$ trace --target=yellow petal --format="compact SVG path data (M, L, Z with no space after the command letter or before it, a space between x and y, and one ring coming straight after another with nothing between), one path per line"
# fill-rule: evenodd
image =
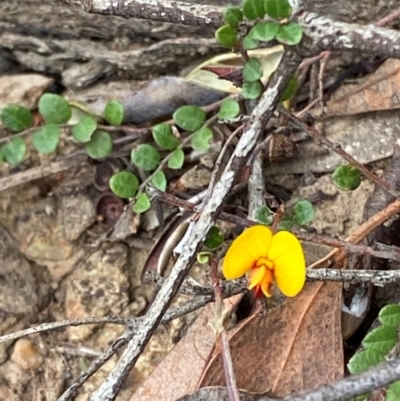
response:
M272 285L272 274L268 269L267 271L262 282L261 283L261 289L265 296L269 298L272 297L272 293L271 289Z
M247 229L233 241L224 259L222 270L225 278L229 280L240 278L249 270L254 267L260 257L266 258L271 244L272 236L272 232L268 227L261 225L256 225Z
M250 290L254 288L256 286L260 284L263 280L267 270L265 266L260 266L260 267L252 269L251 272L249 279L249 283L248 288Z
M271 246L268 255L268 259L274 263L274 274L276 283L281 292L288 297L296 296L302 289L305 283L306 275L306 263L302 247L296 236L289 232L285 231L281 231L273 236Z

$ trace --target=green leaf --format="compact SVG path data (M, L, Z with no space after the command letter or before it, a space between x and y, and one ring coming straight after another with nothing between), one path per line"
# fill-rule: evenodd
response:
M68 102L64 98L60 96L55 94L50 94L48 93L41 96L38 106L39 112L42 116L46 123L62 124L66 123L70 120L72 113L71 108Z
M400 400L400 381L397 381L389 385L386 391L385 401L396 401Z
M387 305L381 309L378 316L379 320L383 325L397 328L400 324L400 305L396 304L391 304Z
M290 216L286 215L285 214L279 223L277 224L278 230L290 230L292 229L294 224L293 220Z
M126 171L122 171L113 175L110 180L109 183L110 188L115 195L119 197L124 199L133 198L135 195L139 186L139 182L136 176L130 172Z
M252 39L260 41L267 42L275 38L278 32L279 28L279 24L275 22L266 22L262 21L264 22L260 22L253 27L249 32L248 36Z
M200 108L196 106L183 106L177 109L173 115L173 118L177 125L182 129L190 132L194 132L200 129L203 125L206 119L206 113Z
M223 244L224 240L224 238L220 230L217 226L212 226L214 227L211 227L206 237L205 242L205 246L208 248L213 250L219 247Z
M173 134L171 126L168 124L163 123L153 127L152 131L153 137L155 141L162 149L167 150L173 150L179 145L179 141Z
M242 94L245 99L256 99L261 95L262 89L263 88L260 82L256 81L257 82L245 82L242 87Z
M113 146L112 138L109 133L100 130L96 130L92 135L90 141L85 144L86 151L91 158L96 159L101 159L106 157L111 153Z
M124 106L119 102L115 100L110 100L109 102L108 100L104 113L104 117L105 119L110 125L117 126L121 125L123 121L124 117Z
M35 131L32 137L32 141L33 145L37 150L37 151L41 153L48 154L53 153L56 149L59 142L60 136L60 130L58 125L54 124L49 124L42 127Z
M168 160L168 167L171 169L181 169L183 165L185 156L183 150L181 149L176 149L171 155L169 159Z
M150 209L151 205L151 203L149 197L144 193L140 193L137 198L132 208L133 212L139 214L143 213Z
M281 97L280 101L283 102L292 98L296 92L298 88L298 81L296 77L294 76L292 76L289 81L284 92Z
M301 26L297 23L293 22L289 23L290 24L280 26L279 30L276 36L276 38L280 43L288 45L296 45L301 41L303 33Z
M155 187L161 191L165 191L167 187L167 180L165 175L163 171L157 171L153 176L151 181Z
M72 133L75 139L79 142L84 143L89 142L92 135L96 129L97 127L97 123L93 118L89 116L84 116L72 129Z
M250 58L248 62L244 65L243 72L243 78L248 82L254 82L260 80L263 75L263 71L262 66L259 60L255 58Z
M253 39L248 35L244 37L242 44L243 49L246 50L251 50L255 49L259 47L259 42Z
M351 358L348 364L348 368L351 374L358 374L364 372L370 368L380 363L385 361L385 356L378 352L374 350L363 350L365 351L358 352Z
M0 162L1 164L4 160L4 157L2 152L1 151L1 147L0 149Z
M210 252L199 252L197 255L197 259L198 263L203 264L208 264L209 262L211 256L212 258L212 253Z
M334 184L340 189L345 191L348 190L354 190L358 188L361 182L361 174L359 170L355 167L351 165L344 165L337 167L332 176Z
M265 13L264 4L264 0L244 0L243 7L243 13L245 17L251 20L255 20L255 19L264 17Z
M255 220L262 224L269 225L272 223L273 219L273 212L266 206L262 206L255 211Z
M26 145L23 139L19 137L15 137L9 142L3 145L1 149L2 154L6 162L12 165L16 165L23 161L26 151Z
M224 47L229 48L230 48L234 47L237 42L238 38L237 32L236 29L229 25L224 25L217 29L215 33L215 37L219 44Z
M30 127L33 123L33 117L29 110L23 106L11 104L4 107L1 113L1 120L5 126L15 132L19 132L24 130Z
M206 152L210 147L210 141L213 137L213 133L210 129L205 126L195 133L191 139L191 145L194 150L200 152Z
M152 146L148 144L140 144L137 148L132 150L131 155L131 159L133 164L145 171L150 171L156 169L160 161L161 157L158 151Z
M292 10L292 9L288 1L289 0L266 0L265 5L265 10L266 14L272 18L281 19L289 18L291 16Z
M224 18L225 22L233 28L237 28L239 24L243 19L243 14L240 8L235 6L230 6L225 10L224 14Z
M221 104L220 109L218 113L218 118L222 120L229 120L234 118L238 116L240 112L240 108L239 104L236 100L232 99L227 99Z
M397 328L383 325L374 329L365 336L362 343L365 349L371 349L376 351L386 356L390 350L394 347L397 341Z
M313 205L307 200L301 200L295 204L294 209L293 207L294 219L295 223L299 225L305 225L312 221L314 217L314 212Z

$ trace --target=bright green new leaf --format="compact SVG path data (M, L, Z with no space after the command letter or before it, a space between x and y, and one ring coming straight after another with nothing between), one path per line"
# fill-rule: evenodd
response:
M233 28L237 28L239 24L243 19L243 14L240 8L235 6L230 6L225 10L224 14L224 18L225 22Z
M179 141L173 134L171 126L168 124L163 123L153 127L152 131L153 137L155 141L162 149L167 150L173 150L179 145Z
M86 151L91 158L96 159L102 159L106 157L111 153L113 146L112 138L109 133L100 130L96 130L92 135L90 141L85 144Z
M266 0L265 5L265 10L266 14L272 18L281 19L289 18L292 12L292 9L288 1L289 0Z
M124 117L124 106L119 102L115 100L110 100L109 102L108 100L104 113L104 117L105 119L110 125L117 126L121 125L123 121Z
M140 193L137 198L133 206L132 207L133 212L139 214L143 213L150 209L151 205L151 203L149 197L144 193Z
M63 124L68 122L71 117L72 113L71 108L68 102L62 97L56 94L45 93L41 97L38 106L39 112L42 116L47 124L53 123L56 124Z
M363 350L365 351L358 352L351 358L348 364L348 368L351 374L358 374L364 372L370 368L380 363L385 361L385 356L378 352L374 350Z
M130 172L126 171L122 171L113 175L110 180L109 183L110 188L115 195L119 197L124 199L133 198L135 195L139 186L139 182L136 176Z
M253 39L248 35L246 35L243 40L242 42L242 46L244 50L251 50L255 49L259 47L259 42Z
M224 240L224 238L220 230L217 226L212 226L214 227L211 227L207 235L204 243L206 247L213 250L219 247L223 244Z
M159 190L161 191L165 191L167 187L167 180L165 175L163 171L158 171L154 173L154 174L151 181L154 186Z
M210 147L210 140L211 140L213 136L213 132L208 128L204 126L200 130L195 133L191 139L191 145L193 149L199 152L206 152Z
M35 131L32 137L32 142L37 151L41 153L48 154L53 153L56 149L59 142L60 136L60 130L58 124L49 124L42 127Z
M255 58L250 58L248 62L244 65L242 74L245 81L250 82L254 82L260 80L263 75L263 71L262 66L259 60Z
M276 38L280 43L288 45L296 45L301 41L303 33L301 26L297 23L293 22L289 23L290 24L280 26L279 30L276 36Z
M89 142L92 135L97 128L97 123L93 118L89 116L84 116L72 129L72 133L75 139L79 142L84 143Z
M194 132L200 129L203 125L206 119L206 113L200 108L196 106L192 106L183 106L176 110L173 115L173 119L180 128L186 131Z
M397 341L397 328L383 325L378 327L377 327L367 334L363 339L362 344L365 349L371 349L381 353L382 355L386 356L389 351L394 347Z
M212 253L210 252L199 252L197 255L197 260L199 264L208 264L211 257L212 257Z
M359 170L355 167L351 165L344 165L337 167L332 176L334 184L340 189L345 191L348 190L354 190L358 188L361 183L361 174Z
M298 81L296 77L294 76L292 76L289 81L284 92L281 97L280 101L283 102L288 100L292 98L296 92L298 87Z
M173 152L168 160L168 167L171 169L181 169L184 163L185 154L181 148L177 149Z
M255 19L264 17L265 13L264 2L264 0L244 0L243 7L243 13L245 17L251 20L255 20Z
M249 32L248 36L252 39L264 42L267 42L275 38L278 32L279 28L279 24L273 21L267 22L262 21L255 25Z
M215 33L215 37L219 44L224 47L229 48L230 48L234 47L237 42L238 38L237 32L236 29L229 25L224 25L217 29Z
M15 132L19 132L24 130L30 127L33 123L33 117L28 109L19 105L11 104L4 107L2 111L0 116L1 120L5 126Z
M222 120L228 120L233 119L238 116L240 112L240 108L239 104L236 100L232 99L226 99L221 105L217 117Z
M298 202L297 202L293 208L294 218L295 223L299 225L303 225L307 224L313 220L314 216L314 212L313 205L307 200L302 200Z
M2 155L3 155L6 162L12 165L16 165L22 162L24 158L26 151L26 145L23 139L19 137L16 137L2 146L1 151Z
M397 328L400 324L400 305L396 304L391 304L387 305L381 309L378 316L379 320L383 325Z
M389 385L386 391L385 401L396 401L400 400L400 381L397 381Z
M272 223L273 219L273 212L266 206L262 206L255 211L255 220L262 224L269 225Z
M257 82L245 82L242 87L242 96L246 99L256 99L260 96L262 92L262 88L263 88L260 82L256 81Z
M132 150L131 155L131 159L133 164L145 171L150 171L156 169L160 161L161 157L158 151L152 146L148 144L140 144L137 148Z

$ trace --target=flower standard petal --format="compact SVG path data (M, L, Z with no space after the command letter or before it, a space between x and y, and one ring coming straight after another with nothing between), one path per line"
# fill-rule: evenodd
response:
M289 232L285 231L281 231L274 235L268 255L268 259L274 263L274 275L276 283L281 292L288 297L296 296L302 289L305 283L306 277L306 263L302 247L296 236Z
M249 270L256 265L258 259L267 257L269 249L271 245L272 236L272 232L267 226L257 225L247 229L233 241L224 259L222 270L225 278L230 280L240 278Z

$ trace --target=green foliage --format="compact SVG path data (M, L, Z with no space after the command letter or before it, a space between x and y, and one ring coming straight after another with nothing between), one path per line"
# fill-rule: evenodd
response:
M42 127L35 131L32 137L32 141L33 145L37 150L37 151L41 153L48 154L53 153L56 149L59 142L60 136L60 130L58 124L49 124Z
M255 213L255 220L260 223L263 224L268 225L272 224L273 220L273 213L267 206L263 206L259 208L258 208Z
M60 96L55 94L50 94L48 93L41 96L38 106L39 111L42 116L47 124L53 123L54 124L62 124L66 123L70 120L72 113L71 108L68 102L64 98Z
M394 347L397 341L397 331L395 327L392 327L383 325L374 329L366 335L362 342L362 344L365 349L369 349L377 351L385 355Z
M117 126L121 125L123 121L124 117L124 109L123 105L119 102L115 100L110 100L109 102L108 100L104 113L104 117L105 119L110 125Z
M151 205L151 203L149 197L144 193L140 193L137 197L135 202L132 208L133 212L139 214L143 213L150 209Z
M3 154L1 150L1 147L0 149L0 162L1 164L4 160L4 158Z
M90 141L92 135L95 131L97 128L97 123L93 118L89 116L84 116L72 129L72 133L74 137L78 142L85 143Z
M221 105L218 114L218 118L222 120L230 120L238 116L240 112L240 108L239 104L236 100L232 99L226 99Z
M294 223L293 219L289 216L288 215L284 215L280 222L278 224L278 226L277 226L279 230L291 230L293 227Z
M396 401L400 400L400 381L397 381L389 385L386 391L385 401Z
M85 144L85 148L87 153L91 158L96 159L102 159L106 157L111 153L113 146L112 138L109 133L100 130L96 130L92 135L90 141Z
M279 30L276 36L276 38L280 43L288 45L296 45L301 41L303 33L301 26L298 23L294 22L288 23L290 24L280 26Z
M243 49L246 50L252 50L258 48L259 44L259 42L253 39L248 35L245 37L244 38L242 44Z
M33 123L33 117L29 110L25 107L18 105L12 104L4 107L1 113L0 117L2 122L3 122L4 126L10 129L15 132L19 132L24 130L30 127Z
M294 209L293 207L294 219L295 223L299 225L303 225L307 224L313 220L314 216L314 209L311 203L307 200L301 200L295 204Z
M133 164L145 171L151 171L157 168L160 161L161 157L158 151L152 146L148 144L140 144L137 148L132 150L131 155L131 160Z
M191 139L191 145L194 150L201 152L206 152L210 147L210 140L212 139L213 135L212 131L208 128L209 127L204 126L193 135Z
M161 191L165 191L167 187L167 180L165 175L163 171L158 171L154 173L151 181L154 186Z
M200 129L203 125L206 119L206 113L200 108L196 106L192 106L188 105L189 106L183 106L176 110L173 115L173 119L178 126L185 131L194 132Z
M351 358L348 364L348 368L351 374L358 374L364 372L370 368L380 363L385 361L385 355L375 350L368 349L357 353Z
M246 99L257 99L261 94L263 89L262 84L258 81L254 82L245 82L242 87L242 96Z
M211 257L212 257L212 253L210 252L199 252L197 255L197 260L199 264L208 264Z
M152 130L153 137L155 141L162 149L167 150L172 150L176 148L179 144L179 140L173 135L172 129L170 125L165 123L154 126Z
M297 76L292 76L290 79L280 100L282 102L286 101L292 98L296 92L298 88L298 81L296 77Z
M251 39L259 41L267 42L275 38L279 30L279 25L278 23L273 21L269 22L262 21L257 24L250 30L248 35Z
M139 182L136 176L130 172L126 171L122 171L117 173L112 176L109 182L110 188L115 195L119 197L124 199L133 198L138 190Z
M224 242L224 238L220 230L217 226L212 226L214 227L211 227L207 235L204 243L206 247L212 250L219 248L223 243Z
M219 44L224 47L229 48L230 48L234 47L237 42L238 38L237 32L235 28L234 28L230 25L224 25L217 29L215 33L215 37Z
M2 146L1 151L2 155L3 155L6 162L12 165L16 165L23 161L26 151L26 145L23 139L19 137L15 137L10 141Z
M264 0L244 0L243 7L243 15L250 20L255 20L255 19L264 17L265 13Z
M173 152L168 160L168 167L172 169L181 169L183 165L185 156L183 150L179 148Z
M396 304L390 304L381 309L381 310L378 317L379 317L379 321L384 325L391 327L398 327L400 324L400 305Z
M272 18L281 19L289 18L292 12L292 8L287 0L266 0L265 3L265 10L266 14Z
M354 190L358 188L361 182L361 174L359 170L355 167L351 165L344 165L337 167L332 176L334 184L340 189L343 190Z
M262 66L259 60L255 58L250 58L248 62L244 65L243 70L243 78L248 82L254 82L260 80L263 75L263 71Z
M233 28L237 28L239 24L243 19L243 14L240 8L235 6L229 6L225 11L223 16L226 23Z

